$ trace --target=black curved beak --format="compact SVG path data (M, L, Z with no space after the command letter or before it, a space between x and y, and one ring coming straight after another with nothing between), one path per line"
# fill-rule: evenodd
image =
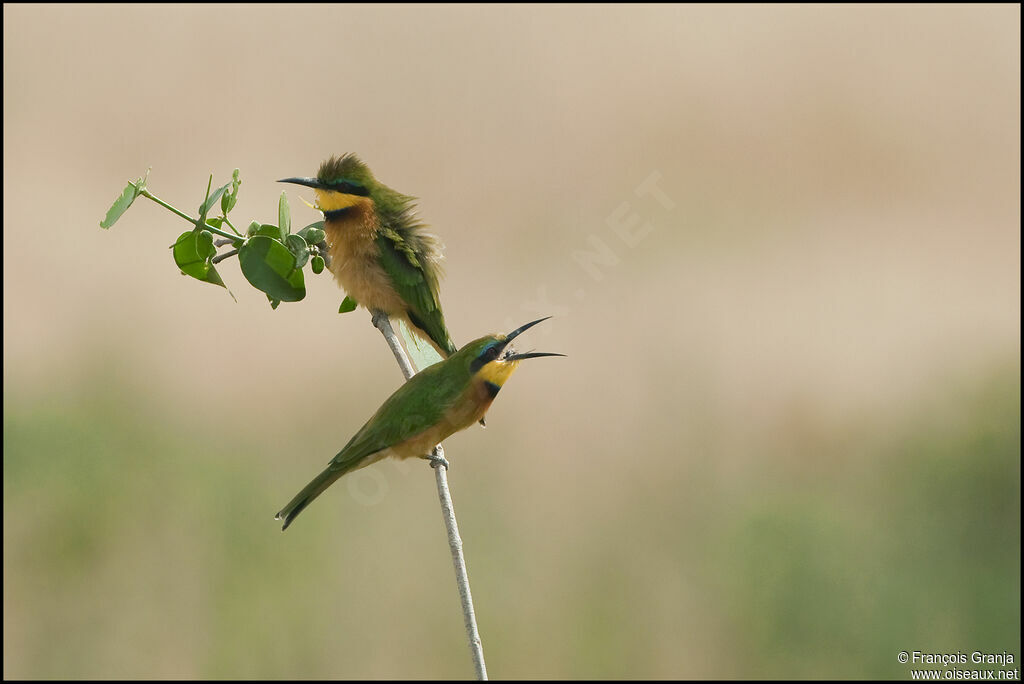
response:
M506 342L511 342L516 337L530 328L552 317L551 315L543 318L533 321L523 325L506 335Z
M565 357L565 354L555 353L533 352L523 353L513 354L503 359L506 361L516 361L524 359L551 356Z
M326 186L316 178L312 178L294 177L295 178L290 178L278 180L277 182L289 183L301 185L313 188L318 188L322 189Z
M539 352L529 352L527 353L512 354L504 358L505 361L516 361L529 358L535 358L547 356L565 356L564 354ZM533 321L523 325L506 335L506 345L512 341L516 337L530 328L552 317L548 316L543 318Z

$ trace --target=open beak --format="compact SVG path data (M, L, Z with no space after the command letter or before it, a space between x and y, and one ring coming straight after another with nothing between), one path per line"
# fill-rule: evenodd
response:
M529 352L525 353L518 353L512 354L504 358L505 361L516 361L529 358L535 358L547 356L565 356L564 354L539 352ZM523 325L506 335L506 345L519 335L537 324L552 317L548 316Z
M556 353L534 352L530 352L526 353L519 353L508 356L503 360L508 361L516 361L524 359L551 356L558 356L562 357L567 356L564 354Z
M506 342L511 342L516 337L530 328L552 317L548 316L543 318L533 321L523 325L506 335Z

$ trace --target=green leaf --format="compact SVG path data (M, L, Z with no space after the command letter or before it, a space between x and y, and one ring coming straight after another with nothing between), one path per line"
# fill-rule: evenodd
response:
M309 247L306 242L301 236L292 234L287 236L285 244L295 257L296 261L296 268L303 268L310 258L310 252Z
M101 228L108 229L113 226L120 217L132 204L137 197L140 196L144 187L144 179L139 179L136 184L130 184L125 188L120 196L113 204L100 224Z
M245 242L239 250L239 262L244 276L253 286L269 295L273 299L289 302L302 300L305 295L304 279L302 270L296 267L296 258L289 249L279 241L265 235L256 235Z
M279 201L279 225L284 236L290 234L290 210L287 198L286 192L282 191Z
M178 267L185 275L226 288L216 269L210 262L216 251L213 245L212 235L207 231L192 230L181 234L172 247L173 258Z
M305 227L297 233L299 235L303 237L309 245L317 245L325 239L325 233L323 229L324 221L319 221Z
M204 199L199 208L199 218L196 225L199 226L205 219L209 204L210 192L212 185L212 173L208 180L208 186L204 195Z
M340 314L350 312L356 309L358 303L350 296L346 296L340 306L338 313Z
M205 218L209 211L219 199L221 196L231 184L230 183L222 186L217 189L200 205L199 212L201 217Z
M213 234L207 230L200 230L196 238L197 254L205 259L212 259L216 253L216 249L214 245Z
M251 236L255 235L262 225L256 221L252 221L249 225L246 231L246 235L251 237Z
M280 242L284 242L285 235L278 226L270 224L260 224L254 231L251 225L250 228L250 235L264 235Z
M221 206L222 214L226 216L234 207L237 201L238 192L241 181L239 175L239 169L235 168L232 175L231 189L224 194L221 199Z
M311 266L313 273L318 275L324 270L325 266L325 261L323 257L319 255L317 255L312 258L311 262Z
M266 295L271 306L273 310L277 309L281 302L281 300L273 298L270 295Z

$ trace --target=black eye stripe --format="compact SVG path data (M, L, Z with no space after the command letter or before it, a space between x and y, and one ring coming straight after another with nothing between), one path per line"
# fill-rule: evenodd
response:
M488 347L482 352L479 355L471 364L471 372L475 373L488 363L495 360L501 352L500 346L496 343Z
M362 196L368 196L369 192L363 185L347 181L338 181L336 182L328 182L324 184L326 188L332 190L346 194Z

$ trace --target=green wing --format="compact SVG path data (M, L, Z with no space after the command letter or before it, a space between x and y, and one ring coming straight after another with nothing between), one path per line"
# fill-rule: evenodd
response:
M326 469L302 489L275 517L284 520L282 529L286 529L296 516L343 474L362 465L366 458L377 452L402 442L439 423L467 385L468 365L465 372L460 372L458 367L444 368L445 364L438 363L420 372L391 395L342 450L331 460Z
M376 239L379 250L381 265L388 274L397 292L409 308L407 313L412 324L420 329L442 350L449 356L456 351L445 324L438 294L437 265L428 262L432 257L425 255L426 249L422 249L419 254L410 241L413 236L408 239L392 228L383 228Z
M392 395L339 453L330 461L325 469L311 481L283 508L277 513L276 518L284 521L282 530L286 529L307 506L344 474L365 464L364 460L373 454L403 441L425 430L438 421L443 413L443 407L431 407L423 403L415 392L402 392L410 386L411 380ZM444 400L443 394L427 386L428 400Z
M440 374L440 363L416 374L383 403L376 412L332 461L329 467L346 470L353 467L369 455L404 441L438 424L443 418L447 409L453 405L465 387L457 378L452 378L450 373L444 376Z

